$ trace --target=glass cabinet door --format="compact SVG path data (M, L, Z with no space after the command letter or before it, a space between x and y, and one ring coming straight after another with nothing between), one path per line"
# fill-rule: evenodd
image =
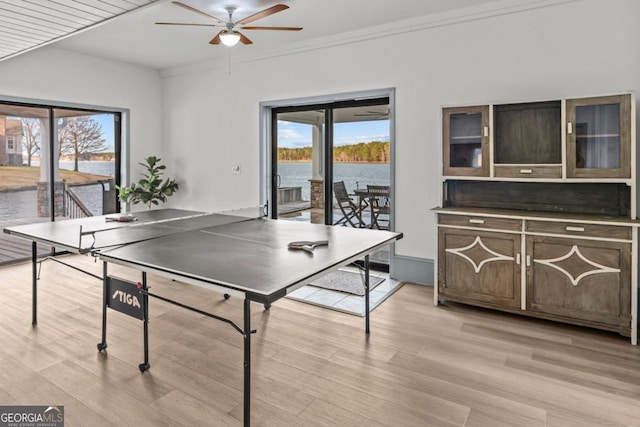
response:
M631 95L601 97L567 100L566 106L567 112L566 134L567 150L567 176L578 178L631 178Z
M448 108L443 109L443 175L464 176L489 176L489 106L484 106L470 107Z

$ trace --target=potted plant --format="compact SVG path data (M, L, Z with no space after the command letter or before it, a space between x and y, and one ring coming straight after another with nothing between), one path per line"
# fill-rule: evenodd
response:
M125 187L116 186L119 199L124 203L130 202L134 204L143 203L149 208L162 202L163 204L179 187L175 179L168 179L164 180L162 171L166 169L166 166L160 163L161 159L154 156L150 156L144 159L146 163L138 163L146 169L146 173L142 173L142 178L137 182Z

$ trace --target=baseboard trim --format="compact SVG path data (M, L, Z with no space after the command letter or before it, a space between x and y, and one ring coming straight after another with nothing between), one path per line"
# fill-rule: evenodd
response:
M393 258L390 269L390 277L397 280L402 281L425 285L429 285L433 286L434 280L434 261L430 259L426 259L404 256L395 255Z

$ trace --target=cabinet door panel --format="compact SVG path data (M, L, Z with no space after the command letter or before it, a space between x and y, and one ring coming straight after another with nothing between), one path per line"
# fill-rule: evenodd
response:
M567 176L582 178L631 178L631 95L613 96L567 100L567 123L566 127L567 137Z
M496 105L494 109L494 147L496 164L561 164L562 160L561 145L561 101L550 101L549 102Z
M527 252L533 261L527 271L527 309L545 313L619 326L630 326L630 265L631 253L629 244L624 243L595 241L565 238L556 238L533 236L527 238Z
M492 305L511 307L520 307L520 268L516 261L520 246L520 236L511 234L494 232L486 232L471 230L441 229L439 243L440 260L439 271L439 294L445 299L449 298L466 302L480 302Z
M443 109L443 175L466 176L489 176L489 106L484 106L470 107L448 108Z

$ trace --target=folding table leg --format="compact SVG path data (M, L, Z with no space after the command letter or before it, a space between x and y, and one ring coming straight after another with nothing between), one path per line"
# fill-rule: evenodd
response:
M143 321L144 347L144 363L140 364L139 368L142 373L150 369L149 356L148 331L148 293L146 292L148 288L147 285L147 273L142 271L142 290L145 292L142 292L143 304L144 317Z
M103 262L103 302L102 311L103 309L102 318L102 341L96 345L99 352L107 348L106 336L106 332L108 299L109 298L108 291L108 279L107 262Z
M37 325L37 272L37 244L34 240L32 243L32 324L33 326Z
M251 336L252 332L250 322L251 322L250 315L250 300L245 297L244 304L244 406L243 423L245 427L250 427L250 406L251 398L250 400L251 377Z
M365 331L368 335L370 332L370 264L369 255L366 255L364 260L365 272Z

